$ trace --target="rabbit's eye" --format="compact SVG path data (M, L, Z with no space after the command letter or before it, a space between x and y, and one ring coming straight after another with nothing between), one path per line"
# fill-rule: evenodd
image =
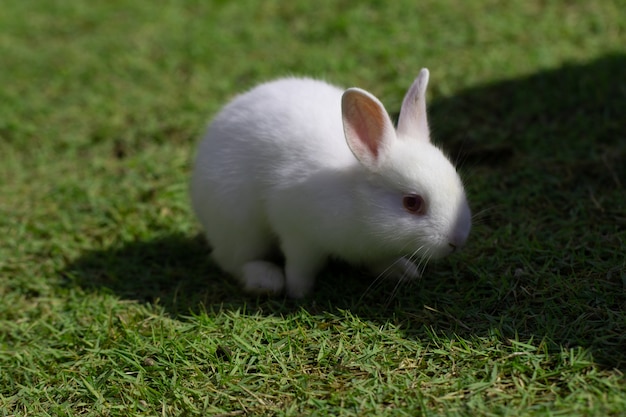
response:
M426 205L424 199L420 195L412 194L408 194L403 197L403 205L406 210L413 214L424 215L426 211Z

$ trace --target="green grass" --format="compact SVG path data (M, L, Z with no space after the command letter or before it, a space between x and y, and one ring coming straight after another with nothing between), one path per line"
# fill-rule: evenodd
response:
M49 1L5 0L0 19L0 415L120 415L290 415L510 415L622 415L626 409L626 126L626 3L622 0L595 2L547 1L279 1ZM421 66L430 67L429 107L434 137L460 165L477 221L463 253L429 266L423 279L397 289L392 281L374 285L362 271L336 262L321 275L314 295L302 301L247 296L211 263L188 204L187 183L195 145L208 120L231 96L259 82L287 74L306 74L370 90L396 113L404 93Z

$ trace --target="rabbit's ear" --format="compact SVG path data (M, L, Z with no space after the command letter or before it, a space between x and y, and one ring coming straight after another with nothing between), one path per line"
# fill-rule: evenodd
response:
M344 92L342 99L342 114L345 137L350 148L354 155L363 165L372 170L376 170L382 159L384 159L396 137L393 125L382 103L375 97L366 91L356 88L350 88Z
M398 122L397 132L399 137L409 137L416 138L420 140L430 141L429 129L427 120L425 95L429 77L429 69L423 68L406 94L403 101Z

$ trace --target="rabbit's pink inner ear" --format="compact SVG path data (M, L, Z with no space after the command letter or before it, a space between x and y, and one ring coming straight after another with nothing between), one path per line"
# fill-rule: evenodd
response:
M344 95L342 103L343 113L344 131L348 145L358 160L367 166L374 167L377 163L389 139L389 134L395 134L390 120L381 104L367 92L356 90L349 90Z
M380 117L376 112L374 106L370 103L359 98L357 98L353 106L349 109L350 115L348 118L348 127L354 131L352 135L357 141L356 146L365 146L368 152L372 154L374 158L378 158L379 148L378 150L379 140L382 135L382 121Z

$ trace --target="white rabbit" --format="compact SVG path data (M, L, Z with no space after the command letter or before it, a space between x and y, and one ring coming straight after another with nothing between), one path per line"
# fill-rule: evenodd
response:
M298 299L311 291L316 275L330 256L358 264L365 264L380 272L390 268L402 276L418 276L417 259L426 261L448 255L464 245L471 227L471 216L463 185L454 167L439 149L431 144L426 114L425 93L429 76L427 68L422 70L403 100L397 131L380 101L368 92L354 87L344 91L324 82L310 79L286 78L263 84L237 97L215 117L199 147L191 182L192 205L213 249L212 256L221 268L239 279L248 291L277 293L285 290L288 296ZM266 259L279 248L286 259L284 268Z

